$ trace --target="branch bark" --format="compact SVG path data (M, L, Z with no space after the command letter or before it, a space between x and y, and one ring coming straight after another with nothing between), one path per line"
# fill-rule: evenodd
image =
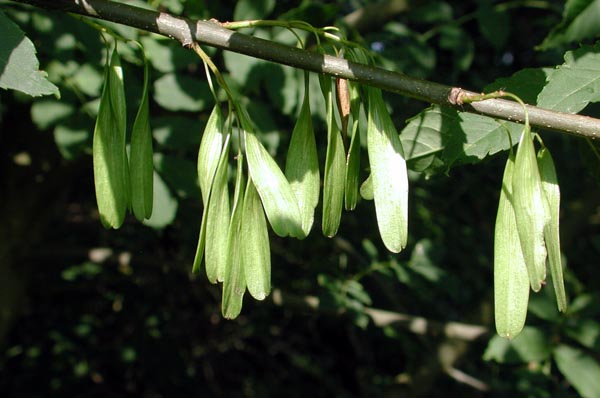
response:
M460 110L484 115L509 121L520 122L524 121L524 112L520 105L511 101L499 99L493 99L462 105L456 101L456 92L466 96L479 94L470 91L416 78L379 68L351 62L344 59L309 51L246 35L223 28L218 22L208 21L194 21L164 13L140 8L108 0L13 0L18 2L37 6L41 8L64 11L114 22L170 37L177 40L184 46L189 46L194 42L314 72L332 75L361 83L430 103L449 106ZM531 125L536 128L565 133L581 137L600 139L600 120L585 116L558 112L528 105L527 108Z

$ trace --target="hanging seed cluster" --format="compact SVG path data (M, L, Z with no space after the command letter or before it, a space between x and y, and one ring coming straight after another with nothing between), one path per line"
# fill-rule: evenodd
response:
M519 141L516 155L511 151L504 171L495 228L494 259L495 322L498 335L512 339L521 332L525 322L530 289L537 293L546 281L546 262L548 259L559 311L566 311L566 297L563 279L560 251L559 230L559 217L560 193L554 163L547 147L542 147L536 156L533 136L527 123Z
M119 228L123 222L127 211L132 210L136 218L141 221L151 217L153 202L153 181L152 140L149 116L148 88L149 84L149 65L145 62L144 84L141 103L132 127L131 140L131 159L128 158L126 148L126 105L122 64L115 44L105 69L105 81L102 91L99 109L93 136L93 158L95 191L101 222L107 228Z
M257 137L254 125L245 109L235 101L229 108L229 114L225 117L218 103L213 110L202 135L198 158L198 174L204 207L193 271L198 272L204 266L209 282L223 282L222 315L227 318L233 318L239 315L246 290L257 300L263 300L270 292L271 263L268 231L269 227L277 236L304 239L313 228L314 216L321 192L321 182L315 134L310 108L309 75L305 73L305 88L297 121L292 132L284 170L280 168ZM327 106L327 148L323 178L322 233L326 236L334 236L338 230L343 209L355 209L359 193L360 150L359 115L361 94L358 87L338 83L334 85L330 77L320 76L320 84ZM369 153L371 167L377 189L374 193L376 209L382 220L380 230L386 246L396 253L406 245L407 229L407 173L399 138L378 90L373 89L368 99L369 111L374 115L367 125L367 135L373 143ZM233 158L237 163L233 197L229 196L228 165ZM232 153L232 136L237 133L240 144L236 153ZM337 119L346 121L340 128ZM233 125L239 126L234 133Z
M326 105L326 151L324 167L321 176L310 106L309 73L304 73L305 87L297 121L292 132L283 171L257 137L255 126L245 108L230 93L223 79L217 79L229 97L226 114L217 100L202 134L198 155L197 170L203 208L197 247L192 269L197 274L203 267L210 283L222 283L222 314L226 319L239 316L246 290L257 300L264 300L271 291L271 269L269 227L277 236L303 239L311 232L319 199L322 194L321 232L329 238L337 234L343 209L354 210L360 198L373 200L381 239L388 250L397 253L406 247L408 238L408 175L402 144L379 89L359 85L320 74L319 82ZM503 175L495 229L494 252L495 317L497 332L504 337L513 338L522 330L525 321L530 290L538 292L546 281L546 261L549 265L560 312L566 310L566 297L563 280L559 236L560 193L554 163L548 149L542 145L536 156L533 134L526 122L516 153L511 150ZM149 116L149 68L145 58L144 85L141 101L131 132L130 158L126 150L126 108L122 67L116 45L106 63L105 79L93 141L93 155L96 196L102 224L108 228L120 228L129 209L140 221L151 217L153 202L152 140ZM361 129L366 129L368 166L360 166ZM363 53L351 51L349 55L355 62L368 62ZM360 171L370 169L369 177L360 185ZM235 162L234 183L230 186L230 165ZM218 99L208 75L213 95Z

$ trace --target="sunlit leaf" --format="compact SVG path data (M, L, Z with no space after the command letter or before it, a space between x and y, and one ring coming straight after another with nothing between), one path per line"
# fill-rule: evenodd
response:
M520 363L526 363L532 361L540 361L548 359L551 354L551 349L548 338L541 329L533 327L526 326L516 338L510 340L497 336L491 338L485 351L483 357L484 360L507 364Z
M169 73L154 81L154 99L162 108L172 111L199 111L205 108L212 98L207 82L184 75L177 75L173 73Z
M47 74L39 69L39 62L36 56L36 51L34 46L30 39L26 37L21 29L1 11L0 12L0 45L0 87L4 89L12 89L20 91L31 96L39 96L52 94L60 98L59 89L54 84L47 80Z
M239 0L236 4L234 11L234 20L242 20L265 19L271 13L275 6L276 2L275 0Z
M585 398L595 398L600 396L600 368L600 364L590 355L579 349L562 344L554 349L554 358L560 371L572 385L579 394Z
M417 171L445 171L454 165L478 162L488 156L509 148L510 144L507 133L509 131L513 142L517 142L522 130L522 126L508 122L500 121L484 116L462 112L446 107L436 105L429 108L410 119L400 135L402 145L409 167Z
M153 203L152 216L148 219L144 220L143 224L157 229L161 229L171 224L175 218L178 208L178 202L172 193L158 173L154 171L153 180Z
M570 51L565 54L565 63L561 65L547 77L548 82L538 96L537 105L544 108L571 113L577 113L587 106L590 102L596 102L600 101L600 67L600 42L593 46L584 46L574 51ZM597 0L598 10L600 14L600 0Z
M598 26L598 21L600 18L600 0L566 0L565 5L562 22L557 24L544 40L538 48L545 50L565 44L590 38L598 37L600 33Z
M75 111L75 107L71 104L67 102L48 99L49 100L40 100L33 103L31 107L31 119L36 124L39 129L44 130L72 115Z

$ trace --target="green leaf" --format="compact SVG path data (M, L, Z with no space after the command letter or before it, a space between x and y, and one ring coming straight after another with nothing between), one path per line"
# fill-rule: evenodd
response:
M297 200L299 209L302 217L302 228L304 237L308 235L312 227L314 219L314 212L319 200L320 180L317 149L316 144L310 109L310 100L307 83L307 87L299 116L293 131L288 150L286 161L285 174L288 180L292 190Z
M459 112L449 107L432 106L410 119L400 135L402 145L409 167L416 171L428 171L445 170L455 165L478 162L488 156L509 148L510 144L507 133L507 129L515 143L518 139L523 127L514 123L498 121L491 118L473 114Z
M531 104L536 104L538 96L546 84L547 77L555 70L551 68L526 68L518 71L509 77L505 77L499 78L484 88L484 92L488 93L494 91L501 90L515 94L526 103Z
M80 118L70 119L67 123L57 125L53 132L55 142L62 156L66 159L74 159L79 155L85 152L88 152L92 145L92 133L89 129L89 120L82 121Z
M165 109L171 111L189 111L193 112L203 110L212 97L208 84L204 81L190 77L177 75L173 73L169 73L154 81L154 87L155 92L154 98L159 105Z
M402 146L397 132L385 105L380 90L368 87L368 124L367 131L369 160L373 182L373 189L377 221L381 237L387 249L395 253L399 252L406 246L408 237L408 179L406 165Z
M346 165L346 158L343 140L338 126L334 116L333 93L329 77L324 77L320 81L329 81L329 84L321 84L327 99L327 148L324 172L323 193L322 228L323 234L328 237L332 237L337 233L339 226L343 207L345 183Z
M529 314L554 324L560 323L564 319L557 310L556 299L555 293L553 288L548 287L535 294L530 295L528 311Z
M144 83L141 102L133 124L131 136L130 163L131 199L131 207L136 218L141 221L151 217L153 205L153 156L152 131L150 126L149 109L149 97L148 93L149 85L149 65L146 61L144 69Z
M508 13L504 11L499 11L495 10L491 1L479 2L479 8L477 12L477 20L479 29L483 36L493 45L496 50L500 50L505 47L507 41L511 31L506 27L511 25L510 17Z
M389 21L383 25L380 32L370 36L370 40L386 43L378 53L378 57L381 61L383 67L389 70L401 71L407 75L422 78L428 77L434 70L436 66L437 57L436 50L427 42L422 39L422 36L402 22ZM458 42L456 47L448 50L453 50L459 46L463 46L464 42ZM398 57L398 53L403 53L402 57Z
M195 199L200 196L200 192L197 179L196 164L188 158L180 156L176 154L167 154L163 153L154 154L154 166L164 179L171 189L178 197L185 198L191 198Z
M234 20L238 21L245 20L266 19L273 10L275 6L276 2L275 0L239 0L236 5L234 11Z
M514 157L512 150L505 167L502 184L495 227L494 242L494 288L495 322L497 333L502 337L512 339L520 333L525 323L529 297L529 281L527 268L523 256L520 244L512 201L512 181L514 170Z
M269 293L271 288L271 272L270 249L269 239L266 220L260 198L252 181L248 179L243 205L244 206L241 224L240 254L243 258L244 275L249 293L257 300L264 300Z
M557 366L560 371L566 378L580 395L585 398L595 398L600 396L600 364L591 356L579 349L562 344L554 349L554 356Z
M485 158L498 152L510 148L510 143L507 132L510 134L513 143L517 141L522 130L522 125L508 122L495 120L491 118L469 113L458 113L455 122L456 129L451 132L452 136L446 146L443 156L444 161L447 165L475 163Z
M159 145L167 148L180 149L188 149L193 145L198 145L198 137L194 134L190 134L191 131L200 131L203 126L200 121L194 118L183 116L164 116L154 118L152 123L153 131L153 135L156 141Z
M449 22L454 19L452 6L444 1L435 1L431 0L416 7L410 12L410 19L420 23L431 24Z
M525 126L519 144L515 161L515 168L512 185L513 204L519 238L529 276L531 288L536 292L540 290L546 276L546 251L544 239L544 230L549 212L546 199L543 194L540 174L538 168L532 136L529 126Z
M323 2L300 2L298 6L288 10L277 18L279 19L288 21L299 20L310 21L313 26L321 26L329 24L339 15L339 8L337 4L330 4Z
M231 52L224 52L223 57L228 70L236 72L230 75L230 79L239 84L242 93L256 97L256 93L265 90L269 101L265 120L272 121L273 117L272 109L279 109L283 114L292 115L298 108L297 98L301 87L301 80L298 75L298 71L293 68L265 62L259 59ZM253 120L262 132L266 131L263 127L261 118L254 116L255 110L249 109L254 106L262 104L254 98L248 106L249 112L253 115ZM273 41L272 36L258 29L253 36Z
M59 98L60 94L59 89L47 79L47 74L39 69L39 62L36 56L36 51L34 46L30 39L26 37L21 29L1 11L0 12L0 45L0 87L4 89L11 89L20 91L33 97L52 94Z
M241 117L244 133L249 174L261 198L267 217L274 232L281 237L289 236L301 238L305 236L302 227L302 217L293 190L283 173L274 160L256 137L249 120L245 117Z
M555 47L573 42L596 37L600 34L600 29L597 22L600 18L600 0L566 0L562 21L550 32L538 49L543 50L547 50Z
M537 158L541 179L543 192L548 204L549 218L544 230L544 235L548 256L548 261L551 273L552 281L555 290L558 308L561 312L565 312L567 307L560 248L559 224L560 206L560 191L553 159L547 148L542 148L538 153Z
M587 318L575 319L566 327L566 334L571 338L575 340L582 345L597 352L600 350L600 322Z
M587 106L590 102L596 102L600 101L600 48L600 42L593 46L584 46L574 51L570 51L565 54L565 62L547 77L548 82L538 96L537 105L544 108L571 113L577 113Z
M43 130L52 126L70 116L75 112L75 108L72 104L54 100L40 100L33 103L31 107L31 115L32 121L36 124L39 129Z
M172 40L167 38L158 38L155 36L143 36L140 40L144 47L147 55L153 67L157 70L163 73L173 72L184 69L192 65L196 64L198 58L195 54ZM181 14L179 12L175 14Z
M154 172L153 177L153 203L152 216L148 219L144 220L143 224L156 229L161 229L171 224L176 217L178 206L178 202L158 173Z
M244 92L248 93L253 92L258 89L262 77L261 70L264 66L264 61L256 58L232 52L224 52L223 57L224 63L228 70L236 72L231 74L231 79L243 87ZM275 80L279 80L279 73L275 74Z
M440 30L440 47L444 49L452 52L454 64L455 73L468 70L473 62L475 51L472 37L468 34L459 26L451 24L447 24L442 26Z
M441 156L446 144L451 136L449 133L450 128L448 122L452 121L456 114L454 110L437 106L432 106L409 119L407 124L402 131L400 136L406 158L411 168L416 171L423 171L432 168L439 168L442 163Z
M551 354L551 349L548 337L538 328L526 326L518 336L512 340L508 340L499 336L495 336L491 338L482 358L487 361L494 361L507 364L516 363L525 363L533 361L542 361L548 359Z
M246 290L245 275L243 268L244 254L242 251L242 240L246 238L241 234L243 219L243 155L238 152L237 171L231 221L229 225L227 244L227 252L223 282L222 303L222 314L225 319L233 319L237 317L241 311L243 300L243 296Z
M103 78L102 74L95 68L89 64L84 64L78 67L74 75L70 78L72 81L81 92L87 95L94 97L99 95L102 88Z

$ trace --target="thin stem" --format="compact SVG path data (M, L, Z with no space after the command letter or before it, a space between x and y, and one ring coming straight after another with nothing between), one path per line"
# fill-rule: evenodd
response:
M219 84L225 91L229 99L233 99L233 95L226 82L222 76L220 72L214 63L213 63L211 58L205 53L197 42L193 42L189 47L201 58L205 65L209 67L212 72L215 76ZM214 90L213 93L214 96Z
M316 28L304 21L298 21L294 20L290 21L272 20L244 20L246 21L219 22L220 25L226 29L235 30L254 27L279 27L291 29L299 29L314 34L318 42L320 36L350 47L358 47L358 44L331 33L328 31L339 31L339 29L335 27Z
M466 95L461 98L457 99L464 104L487 100L490 99L496 99L506 97L511 98L520 104L523 109L524 115L524 122L525 126L529 126L529 119L527 107L523 101L516 95L512 93L501 90L498 90L493 92L473 95Z

